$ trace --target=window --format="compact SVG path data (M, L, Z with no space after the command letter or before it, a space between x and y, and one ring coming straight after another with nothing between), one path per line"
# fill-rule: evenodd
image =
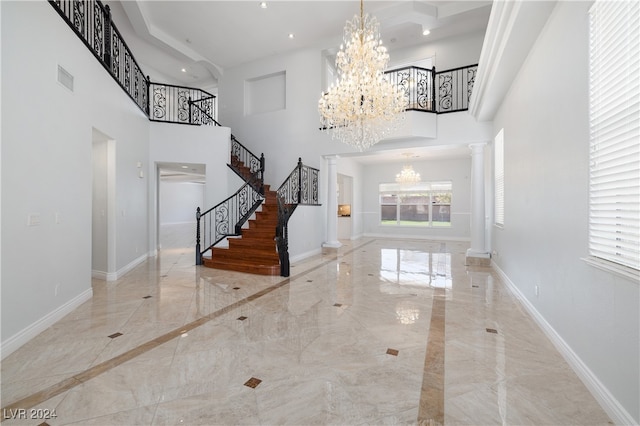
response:
M381 222L382 225L403 226L446 227L451 225L451 209L452 187L451 182L422 182L410 185L394 183L384 184L379 185Z
M640 271L640 22L640 3L635 1L596 1L590 10L590 150L589 209L589 253L593 258Z
M498 226L504 226L504 191L505 187L504 182L504 133L502 128L496 136L494 142L494 223Z

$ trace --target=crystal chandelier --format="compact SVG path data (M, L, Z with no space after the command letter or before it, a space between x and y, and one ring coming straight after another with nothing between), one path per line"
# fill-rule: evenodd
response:
M406 184L411 184L420 182L421 178L420 179L420 174L415 172L410 164L406 164L403 168L400 173L397 174L395 179L397 183ZM411 154L409 153L403 155L407 156L407 161Z
M338 77L336 83L331 85L328 92L322 94L318 105L322 128L332 132L332 138L353 146L362 151L368 148L396 131L404 116L406 101L404 92L396 89L385 77L384 72L390 58L380 38L378 22L376 18L363 13L363 0L360 1L360 16L355 15L352 21L347 21L344 30L344 42L341 46L336 58L336 65Z

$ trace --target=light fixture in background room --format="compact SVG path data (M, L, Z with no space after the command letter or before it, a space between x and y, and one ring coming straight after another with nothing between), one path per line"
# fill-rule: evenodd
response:
M360 16L355 15L352 21L347 21L344 30L344 40L336 57L337 81L321 96L318 107L320 115L322 128L332 133L332 138L353 146L362 152L397 130L404 116L405 107L407 103L404 92L399 90L386 79L384 73L390 57L380 38L378 21L374 16L364 15L363 0L360 1Z
M414 171L412 165L408 164L408 160L413 155L409 153L405 153L404 155L407 159L407 164L404 165L402 171L396 175L396 182L402 184L412 184L420 182L421 178L420 179L420 174Z

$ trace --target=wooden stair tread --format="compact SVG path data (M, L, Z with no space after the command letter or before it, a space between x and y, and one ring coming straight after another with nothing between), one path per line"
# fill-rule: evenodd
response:
M260 208L254 214L254 219L248 220L248 227L243 228L240 237L228 238L229 246L225 248L214 247L211 251L211 258L203 258L203 265L211 268L265 275L280 275L280 263L275 241L275 237L278 215L277 192L270 189L270 185L264 184L264 199ZM238 174L247 181L253 177L252 171L235 156L231 156L231 164Z

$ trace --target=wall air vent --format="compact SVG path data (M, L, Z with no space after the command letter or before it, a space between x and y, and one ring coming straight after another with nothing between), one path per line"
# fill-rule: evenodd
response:
M61 83L61 84L72 92L74 91L74 76L65 69L62 66L58 65L58 74L57 78L59 83Z

